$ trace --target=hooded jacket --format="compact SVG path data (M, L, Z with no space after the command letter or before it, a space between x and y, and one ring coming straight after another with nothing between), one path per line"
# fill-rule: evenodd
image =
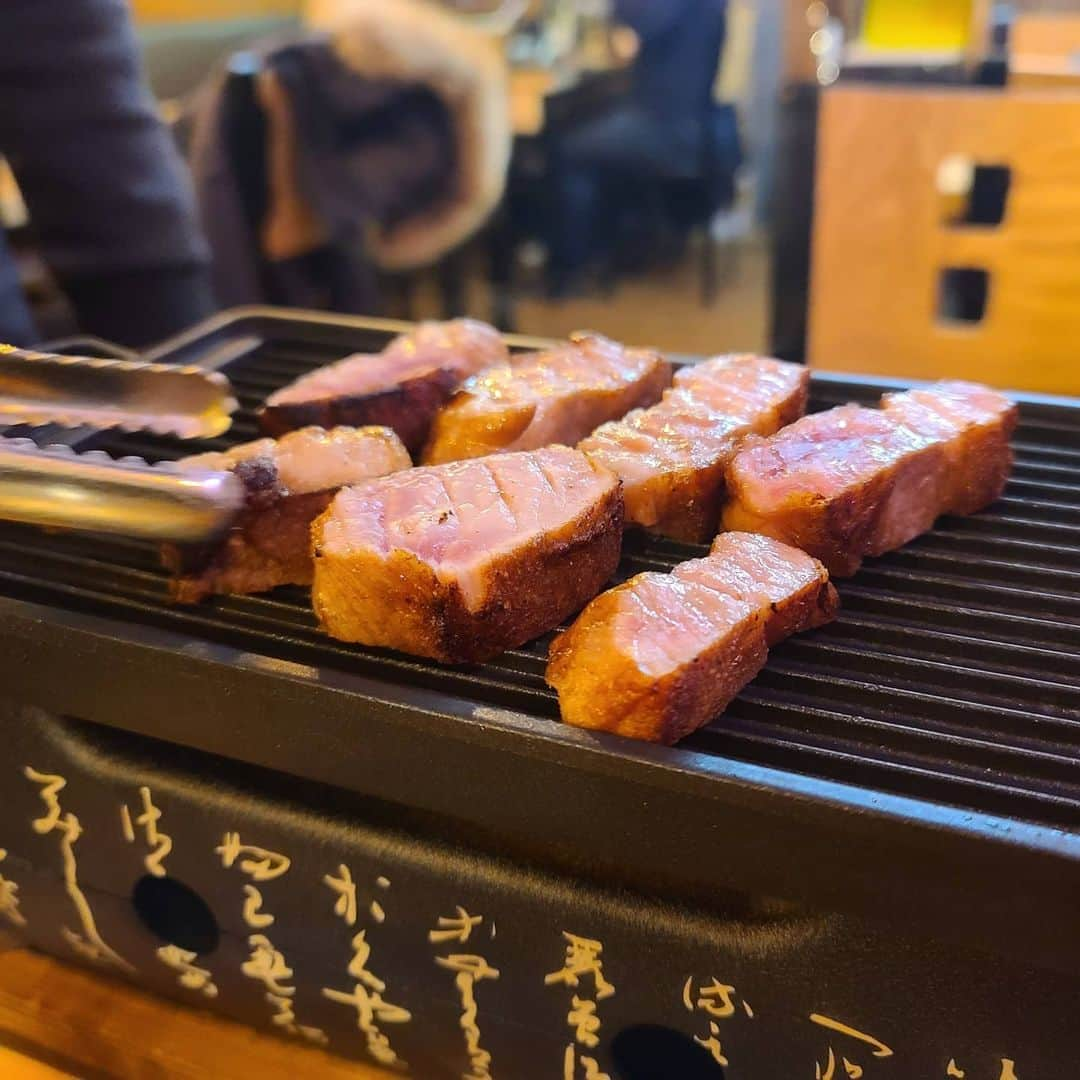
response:
M476 231L501 198L511 147L505 66L496 43L448 14L416 0L324 0L311 7L309 33L265 43L250 59L258 116L251 115L239 139L228 75L219 77L205 95L196 118L191 157L203 223L214 255L216 293L227 305L267 301L359 311L373 307L370 267L402 271L433 263ZM256 131L257 153L251 154L251 130Z

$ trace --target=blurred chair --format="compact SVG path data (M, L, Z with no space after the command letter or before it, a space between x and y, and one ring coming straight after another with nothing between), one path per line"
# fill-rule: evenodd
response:
M918 378L965 377L1005 387L1050 392L1080 393L1080 367L1075 346L1080 326L1080 93L951 89L879 88L853 85L825 91L820 112L812 258L809 361L819 368Z
M653 253L664 250L666 237L682 238L695 229L706 228L718 209L732 202L735 170L741 158L733 107L715 103L713 89L726 35L727 7L725 0L684 0L680 4L653 5L644 0L621 0L615 11L637 34L641 45L633 65L627 97L587 122L547 134L553 204L547 238L554 289L560 291L562 277L571 279L588 262L599 265L607 278L624 269L645 269ZM711 299L716 279L712 245L706 241L703 247L703 295Z

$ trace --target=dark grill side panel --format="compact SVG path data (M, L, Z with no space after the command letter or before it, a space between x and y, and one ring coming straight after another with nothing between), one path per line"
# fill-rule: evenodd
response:
M775 648L767 667L718 721L682 744L697 751L1044 822L1075 823L1080 817L1080 431L1080 411L1033 404L1022 409L1015 475L1003 499L975 518L942 518L937 529L898 552L869 562L856 578L840 585L843 611L836 623ZM279 657L420 687L557 721L557 702L543 680L546 639L479 667L454 669L329 641L316 628L305 589L283 589L264 597L226 597L196 608L173 607L153 549L139 543L38 533L10 525L0 527L0 590L9 595L169 629ZM290 341L264 344L226 368L243 406L227 438L187 444L129 436L105 436L94 444L116 455L135 453L155 460L222 447L259 436L253 411L272 389L342 354L342 349ZM669 567L702 551L693 547L631 536L619 575ZM864 384L815 381L812 407L817 409L852 400L874 403L881 390Z

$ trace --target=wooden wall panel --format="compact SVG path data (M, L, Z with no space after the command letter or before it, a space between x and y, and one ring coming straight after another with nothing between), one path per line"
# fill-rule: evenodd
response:
M851 85L825 92L820 119L817 184L813 239L809 353L811 363L823 368L929 378L947 376L975 378L1000 386L1048 392L1080 393L1080 94L959 89L884 89ZM981 164L1008 164L1013 174L1001 225L949 227L944 220L948 202L938 190L937 175L942 162L959 154ZM989 272L989 296L985 318L977 324L941 322L937 316L938 277L943 267L979 267Z

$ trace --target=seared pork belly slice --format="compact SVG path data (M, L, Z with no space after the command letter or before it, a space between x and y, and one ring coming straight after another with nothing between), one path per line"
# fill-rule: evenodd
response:
M884 395L881 408L889 415L920 434L944 442L947 466L941 513L970 514L990 504L1001 495L1010 474L1013 458L1010 442L1019 415L1016 405L1000 393L981 385L957 381L944 381L923 389Z
M283 584L310 584L312 574L310 531L312 521L327 508L335 492L343 485L408 468L412 461L395 433L382 427L324 429L312 427L287 434L278 440L263 439L237 446L225 452L196 455L179 462L180 468L231 471L245 484L246 503L233 527L219 541L208 545L163 545L163 563L176 575L170 585L174 597L183 602L196 602L213 593L250 593L264 591Z
M394 649L449 662L479 662L548 631L591 599L616 570L621 548L623 509L618 479L574 449L553 447L416 469L342 490L312 528L315 568L312 603L328 634L343 640Z
M729 500L722 517L725 529L762 533L801 548L822 561L834 577L854 574L864 557L895 549L930 528L941 510L946 472L946 453L940 440L914 431L883 411L847 405L805 417L768 438L750 438L735 455L726 471Z
M394 339L381 354L357 354L311 372L271 395L258 416L263 430L276 435L308 424L333 425L381 425L393 429L411 452L417 452L426 441L433 416L465 379L487 367L506 360L508 351L496 329L468 318L450 321L421 323L415 329Z
M634 408L654 403L671 381L671 367L656 351L629 348L598 335L579 334L551 350L520 356L470 378L436 418L423 461L434 464L508 451L530 450L553 444L574 445L601 423L621 416Z
M721 356L680 370L658 405L629 413L623 420L604 424L578 446L594 460L617 472L623 483L627 522L681 541L704 542L717 532L724 491L724 470L742 439L750 433L768 435L801 416L805 410L809 378L805 367L753 355Z
M709 556L680 564L669 574L646 572L596 598L552 645L546 679L558 692L562 720L573 725L670 745L717 717L764 665L768 646L794 633L823 624L834 617L839 601L822 564L803 552L759 534L729 533L719 537Z

